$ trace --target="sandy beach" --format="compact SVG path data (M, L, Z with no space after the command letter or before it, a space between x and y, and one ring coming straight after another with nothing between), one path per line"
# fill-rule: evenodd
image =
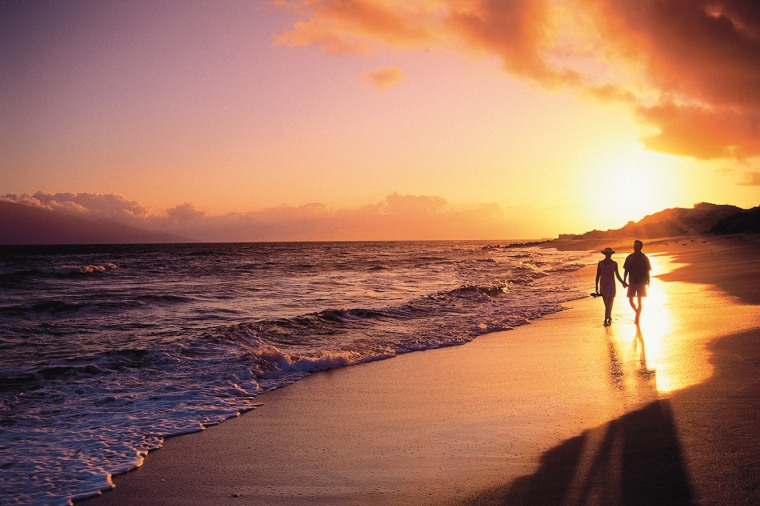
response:
M293 385L257 397L262 407L202 432L167 440L163 448L149 455L141 468L114 478L115 489L85 502L92 505L329 504L755 504L760 501L760 320L758 283L760 242L757 237L664 239L644 246L652 259L654 276L639 327L621 291L617 292L612 327L604 327L602 302L589 297L570 303L567 310L510 331L485 335L463 346L413 353L378 362L315 374ZM610 245L619 251L614 258L621 266L631 242L624 239L613 244L583 243L557 245L569 249L591 250ZM578 272L593 290L594 266Z

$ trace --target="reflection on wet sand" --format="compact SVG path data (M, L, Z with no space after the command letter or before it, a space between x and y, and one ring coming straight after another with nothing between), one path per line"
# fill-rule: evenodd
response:
M618 392L622 402L622 408L627 411L634 408L643 403L650 402L658 399L658 390L656 369L650 367L647 360L647 343L644 338L642 328L637 325L633 336L628 335L624 332L608 327L604 328L610 358L609 363L610 379L614 388Z
M743 281L749 263L756 269L756 246L731 242L742 261L722 255L719 249L689 253L700 261L666 283L654 279L638 328L634 323L634 316L627 306L618 307L612 328L602 330L598 325L585 334L600 350L609 392L623 414L611 421L582 432L543 453L536 471L458 502L467 505L544 504L554 505L595 504L759 504L760 477L757 402L760 398L757 287ZM656 271L667 274L673 258L659 255ZM722 291L703 284L707 278L718 284Z
M622 416L567 440L542 455L538 469L534 474L519 478L506 487L494 488L468 500L464 504L637 505L684 505L693 503L693 488L690 483L670 401L666 396L675 389L695 384L700 378L678 367L676 357L683 353L672 338L676 327L666 291L653 290L640 326L627 322L625 314L617 314L614 325L599 328L600 336L606 344L609 355L608 369L610 385L620 404Z
M464 504L609 505L658 505L691 505L693 496L669 400L658 396L658 372L651 367L646 351L650 343L640 326L625 328L604 327L603 333L609 349L609 368L611 385L618 394L626 414L606 424L586 431L543 454L539 468L534 474L517 479L508 487L496 488L471 498Z
M543 455L538 473L515 482L505 498L505 504L690 504L691 492L669 401L658 397L658 384L656 371L650 367L647 358L647 341L641 326L636 326L631 336L631 328L619 329L605 328L610 354L610 372L614 388L618 391L627 414L605 425L589 430ZM656 339L662 335L654 332Z

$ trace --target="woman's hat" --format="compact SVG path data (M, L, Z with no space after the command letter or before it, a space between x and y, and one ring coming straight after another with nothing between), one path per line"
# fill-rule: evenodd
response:
M608 247L603 250L601 250L601 253L604 254L610 254L610 255L615 253L616 252L609 247Z

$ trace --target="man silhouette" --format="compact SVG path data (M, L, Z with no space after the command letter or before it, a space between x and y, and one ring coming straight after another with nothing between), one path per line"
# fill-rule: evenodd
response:
M624 273L623 280L628 282L628 293L629 302L635 313L635 323L639 324L640 317L642 309L642 298L646 296L646 290L647 286L650 282L650 277L651 265L647 256L642 252L643 244L639 239L634 242L634 252L626 257L624 264ZM633 301L636 297L636 302Z

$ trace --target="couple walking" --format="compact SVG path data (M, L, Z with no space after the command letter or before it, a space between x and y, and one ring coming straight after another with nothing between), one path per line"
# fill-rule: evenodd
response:
M635 323L639 324L642 307L642 298L646 296L646 288L650 281L650 275L651 265L647 256L642 252L643 242L637 239L634 243L634 252L626 257L623 268L625 273L621 279L617 263L610 258L616 252L608 247L600 252L605 255L605 259L598 263L595 284L597 293L601 294L605 307L605 313L604 326L611 325L611 313L616 291L616 278L627 290L627 294L631 306L635 312Z

